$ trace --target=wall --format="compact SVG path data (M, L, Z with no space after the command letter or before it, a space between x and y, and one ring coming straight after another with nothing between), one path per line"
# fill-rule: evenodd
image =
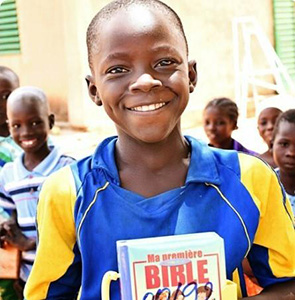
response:
M66 69L64 39L64 33L60 30L63 26L63 12L60 8L59 0L44 1L34 0L28 0L24 1L16 1L18 16L21 45L21 54L17 55L12 55L0 56L0 64L9 66L19 74L22 85L35 85L44 89L50 98L52 108L60 117L64 118L67 114L67 104L68 92L65 88L65 80L67 76Z

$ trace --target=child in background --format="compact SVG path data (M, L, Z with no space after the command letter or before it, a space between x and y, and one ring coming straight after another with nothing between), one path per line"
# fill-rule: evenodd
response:
M257 154L253 151L249 150L237 141L233 139L231 135L234 130L238 129L237 123L239 114L238 112L238 108L235 102L227 98L217 98L210 101L206 106L203 112L203 124L204 130L209 140L209 145L218 148L235 150L253 155Z
M268 163L271 167L275 168L276 167L276 163L274 162L272 150L272 141L273 131L276 120L278 117L282 112L282 110L273 104L267 99L266 99L269 103L265 106L261 108L259 113L258 116L257 127L260 135L266 144L268 148L264 153L257 155L261 158Z
M47 176L62 167L72 162L72 158L65 156L54 146L48 146L47 140L49 132L54 124L54 115L49 113L49 108L47 99L42 90L34 87L22 87L13 91L8 98L7 107L7 111L10 130L14 141L25 151L13 162L6 163L0 173L0 206L11 214L11 219L1 224L1 241L6 242L18 248L22 251L22 256L19 285L19 292L21 293L32 267L35 255L37 234L35 222L37 202L41 185Z
M0 171L6 162L13 161L16 156L21 152L21 148L15 143L10 135L8 128L6 106L8 97L12 91L19 87L19 79L16 73L9 68L4 66L0 66ZM17 299L13 286L14 280L4 279L0 279L0 299L7 300L13 300ZM0 206L0 224L9 218L9 215Z
M118 136L107 138L99 144L94 154L60 170L49 176L42 188L38 205L37 220L39 237L36 258L25 291L25 298L29 300L52 299L76 299L87 300L94 299L101 300L101 281L106 271L118 269L117 262L116 241L121 240L214 231L224 239L227 278L237 281L239 297L247 299L241 266L244 257L248 256L255 275L265 289L252 299L276 300L295 295L295 255L295 234L292 220L288 214L291 210L290 203L283 204L283 193L275 173L258 158L239 152L213 148L193 138L182 134L180 118L189 101L189 93L194 91L197 77L196 62L188 59L188 45L179 16L168 6L159 0L118 0L109 3L93 19L88 28L87 34L88 56L91 72L87 78L89 95L94 103L103 107L116 126ZM111 287L111 300L120 300L120 282L112 282Z
M285 189L292 206L293 212L295 215L295 109L290 109L281 114L277 119L274 127L273 134L273 155L274 161L278 167L276 170Z
M7 161L13 161L16 156L20 153L21 149L13 140L9 132L8 128L6 107L7 101L8 96L10 95L12 91L19 87L19 79L16 73L9 68L4 66L0 66L0 170Z

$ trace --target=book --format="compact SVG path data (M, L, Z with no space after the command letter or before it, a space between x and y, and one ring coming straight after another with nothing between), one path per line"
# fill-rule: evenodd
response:
M214 232L208 232L204 233L200 233L148 238L117 241L117 247L118 267L120 275L121 300L194 300L199 299L222 300L222 290L226 285L226 273L224 249L224 243L222 238Z
M15 279L19 278L20 262L20 251L16 248L12 246L7 243L6 242L2 249L1 247L0 250L0 278L5 279Z

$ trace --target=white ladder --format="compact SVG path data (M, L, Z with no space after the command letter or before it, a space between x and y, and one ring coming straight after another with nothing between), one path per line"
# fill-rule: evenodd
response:
M251 98L253 99L255 107L256 109L260 100L266 96L259 93L259 88L272 90L279 94L295 95L295 85L288 72L276 53L272 45L254 17L238 17L233 19L232 24L234 47L235 86L235 94L237 105L239 106L241 117L247 117L247 105ZM261 52L266 60L266 64L268 67L264 69L259 69L253 61L252 48L256 45L253 43L256 39L260 48ZM274 81L269 80L270 74ZM248 96L252 91L252 97Z

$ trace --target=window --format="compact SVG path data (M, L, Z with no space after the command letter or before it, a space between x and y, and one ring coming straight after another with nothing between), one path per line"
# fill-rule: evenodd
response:
M0 6L0 55L7 54L20 53L20 43L18 25L17 18L16 5L15 0L4 0Z
M275 29L274 27L275 35L275 49L283 64L287 68L288 72L293 79L295 79L295 15L294 11L295 7L295 2L292 0L273 0L274 20Z

